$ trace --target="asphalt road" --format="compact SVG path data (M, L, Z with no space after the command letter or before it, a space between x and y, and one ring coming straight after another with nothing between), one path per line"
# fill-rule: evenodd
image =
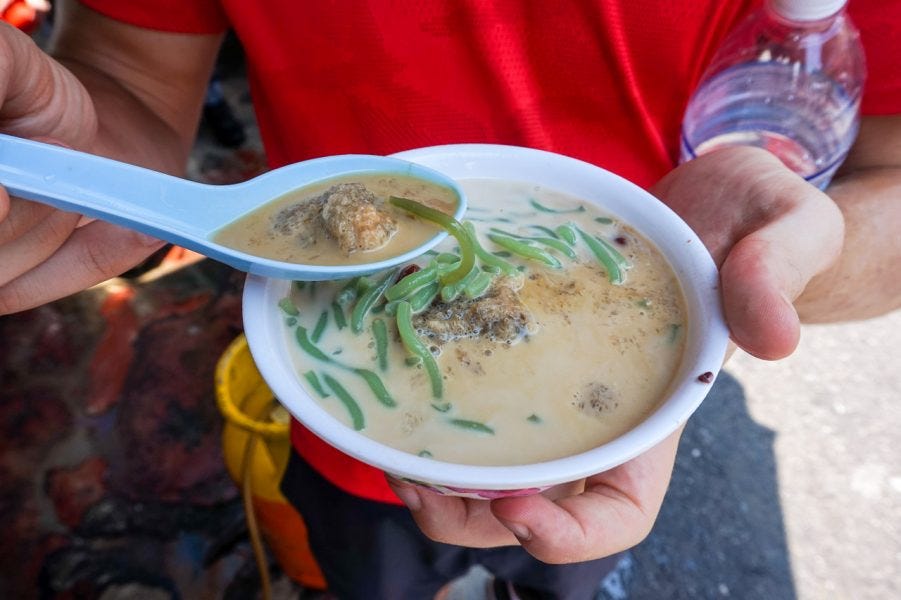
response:
M734 598L749 599L827 599L882 600L901 597L901 447L897 442L901 426L901 311L887 316L858 323L805 327L798 351L786 360L769 363L742 354L736 355L685 431L669 492L655 528L647 540L632 551L631 581L622 597L634 600Z
M638 567L632 598L711 598L728 595L740 598L875 599L901 598L901 446L897 443L901 424L901 311L883 317L858 323L805 327L798 351L786 360L768 364L745 355L735 356L726 369L732 376L703 405L684 438L673 485L657 528L647 542L635 551ZM661 596L665 575L654 574L655 556L669 558L674 570L672 593ZM689 574L694 563L699 566L698 577Z

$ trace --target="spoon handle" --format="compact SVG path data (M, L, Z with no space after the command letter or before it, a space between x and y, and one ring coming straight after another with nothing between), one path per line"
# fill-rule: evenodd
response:
M53 145L0 134L0 182L12 195L121 225L171 241L201 239L215 226L221 224L221 216L202 209L206 202L213 203L218 191L217 186L198 183L121 162Z

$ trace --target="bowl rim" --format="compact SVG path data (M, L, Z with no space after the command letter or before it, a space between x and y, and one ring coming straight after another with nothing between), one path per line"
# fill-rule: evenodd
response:
M663 441L689 418L708 393L725 360L729 337L722 311L717 267L701 240L679 216L644 189L596 165L555 153L523 147L488 144L453 144L409 150L392 155L444 172L454 179L479 178L510 179L539 185L576 196L593 203L630 225L662 250L680 282L688 311L686 344L681 365L663 400L649 417L616 439L578 454L537 463L502 466L463 465L417 456L385 445L351 429L327 412L304 388L290 360L282 316L278 313L277 302L287 294L291 282L250 274L247 278L242 299L245 334L260 374L289 412L309 430L342 452L397 477L455 488L474 490L506 490L542 488L579 479L611 469L639 455Z

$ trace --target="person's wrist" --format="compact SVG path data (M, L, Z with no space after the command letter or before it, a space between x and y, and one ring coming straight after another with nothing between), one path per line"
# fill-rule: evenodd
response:
M843 279L841 264L842 252L838 251L832 260L816 273L797 297L792 301L801 323L820 323L832 320L827 314L831 312L831 306L834 302L835 290L847 284ZM845 241L845 223L844 216L841 216L842 230L842 249L844 249ZM836 204L836 209L841 213Z

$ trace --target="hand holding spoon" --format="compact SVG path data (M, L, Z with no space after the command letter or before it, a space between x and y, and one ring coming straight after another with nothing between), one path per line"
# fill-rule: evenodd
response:
M344 155L313 159L279 168L238 184L214 185L195 182L109 159L52 145L0 134L0 183L12 195L131 228L192 250L246 272L282 279L305 280L339 279L375 272L412 260L441 242L448 232L436 228L434 236L418 246L387 258L367 262L366 253L361 253L359 263L336 265L301 264L262 257L224 245L214 240L215 234L224 227L287 193L316 183L350 175L363 176L381 174L414 177L451 189L457 200L453 217L460 219L467 208L465 195L451 178L431 169L396 158L371 155Z

